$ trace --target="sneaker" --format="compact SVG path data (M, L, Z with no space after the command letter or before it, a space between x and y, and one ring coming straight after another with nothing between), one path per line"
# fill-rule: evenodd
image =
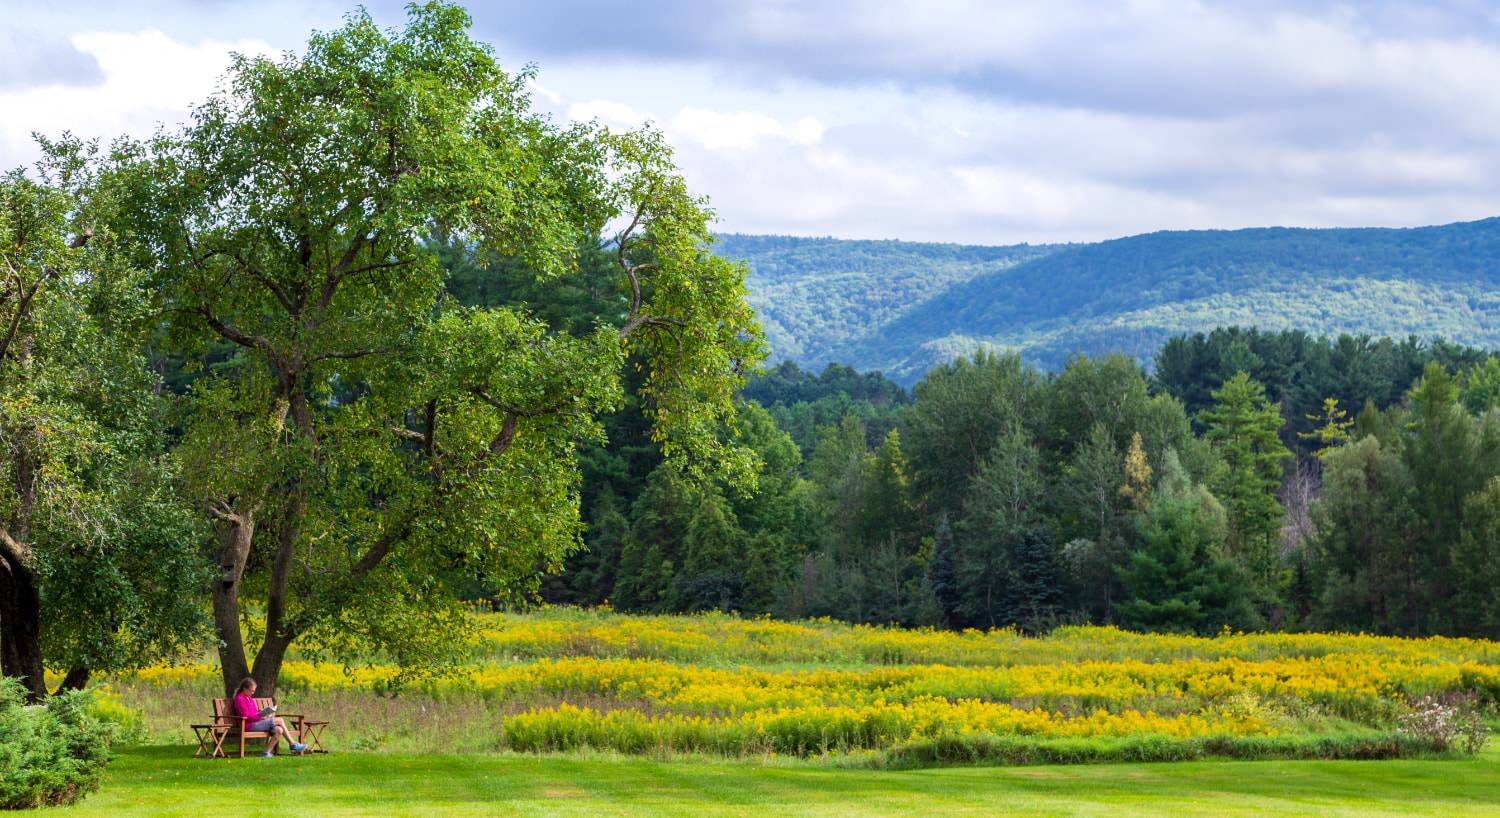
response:
M274 758L275 754L270 751L264 751L261 755L262 758Z
M302 753L307 749L307 745L300 743L291 743L290 748L293 752L298 753Z

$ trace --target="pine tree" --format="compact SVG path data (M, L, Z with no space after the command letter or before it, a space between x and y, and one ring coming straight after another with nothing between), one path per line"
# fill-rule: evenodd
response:
M1413 481L1413 504L1423 523L1409 556L1418 587L1407 592L1418 602L1408 629L1412 634L1451 632L1459 618L1450 603L1456 582L1451 550L1460 542L1468 497L1482 490L1490 477L1500 472L1496 440L1459 403L1459 385L1442 365L1430 362L1408 396L1409 410L1401 454Z
M1486 484L1485 488L1469 496L1465 509L1465 525L1460 541L1453 554L1454 572L1457 579L1457 590L1453 607L1462 613L1457 622L1457 631L1473 636L1492 639L1500 638L1500 477L1494 477Z
M1349 416L1347 412L1340 407L1336 398L1329 397L1324 399L1321 414L1307 414L1308 421L1316 425L1312 431L1299 433L1298 438L1316 441L1319 445L1315 454L1321 455L1327 451L1351 440L1351 430L1355 425L1355 420Z
M824 426L819 429L818 442L808 462L808 474L821 515L833 539L834 549L842 551L857 539L865 458L867 453L864 425L853 414L846 414L838 426Z
M1132 437L1130 446L1126 453L1124 464L1125 483L1120 489L1120 493L1136 511L1142 511L1149 505L1151 490L1152 470L1145 453L1141 434L1137 431Z
M1035 633L1057 622L1062 606L1062 574L1059 556L1052 533L1044 527L1035 527L1011 539L1007 561L1009 567L1006 605L1009 611L1009 619L1025 631Z
M746 556L744 536L727 504L721 497L699 490L696 495L697 505L690 517L683 536L681 565L673 578L671 607L677 611L722 610L738 610L741 605Z
M614 604L622 610L662 612L670 609L672 581L682 557L683 543L691 518L701 499L690 484L673 469L661 465L648 477L646 488L632 506L630 533L622 549L614 593Z
M1226 520L1223 508L1205 488L1164 480L1147 510L1137 521L1137 544L1118 571L1126 597L1117 608L1123 625L1143 630L1213 632L1225 626L1245 627L1255 622L1241 571L1225 554Z
M1278 545L1283 510L1277 495L1283 474L1283 461L1291 455L1277 435L1282 424L1279 404L1268 402L1263 386L1241 371L1212 393L1216 404L1202 415L1207 438L1222 457L1226 467L1213 489L1227 510L1229 552L1244 567L1268 605L1279 591Z
M902 451L899 430L891 429L877 450L864 458L856 531L859 538L868 544L892 536L898 548L906 555L914 554L918 543L917 516L908 462Z
M606 487L591 505L584 547L570 556L563 575L573 604L597 605L609 599L613 591L624 545L629 533L629 522L621 510L619 501L613 491Z
M961 588L959 584L957 551L952 530L945 515L940 518L934 533L931 555L927 565L926 580L940 612L942 623L949 628L957 628L960 623L959 607L961 599Z

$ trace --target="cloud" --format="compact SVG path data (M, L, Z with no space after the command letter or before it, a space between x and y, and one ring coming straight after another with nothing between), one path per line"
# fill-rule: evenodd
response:
M693 141L711 151L746 151L754 149L766 139L779 140L802 145L816 144L821 138L826 128L814 117L803 117L793 122L785 123L765 114L753 112L721 112L702 108L686 107L672 117L666 128L667 132Z
M607 126L630 129L638 127L648 122L648 116L637 111L623 103L607 100L593 100L591 101L570 103L566 107L566 117L575 121L586 121L597 120ZM555 96L552 100L555 104L561 102L561 96Z
M80 51L64 39L32 31L15 29L7 31L0 29L0 91L38 86L96 84L103 78L96 60L92 56Z
M624 15L602 0L558 0L547 4L486 4L475 9L480 28L522 59L677 61L706 64L727 75L846 84L893 83L910 87L943 86L982 96L1066 106L1200 116L1307 105L1332 99L1399 98L1413 103L1423 88L1442 101L1485 91L1500 64L1497 18L1464 4L1219 3L1200 0L1141 0L1134 2L987 3L974 0L870 0L862 3L761 0L716 3L666 2L640 4Z
M270 45L257 40L225 41L207 40L192 44L180 42L159 31L150 30L133 33L97 32L74 34L68 43L96 64L100 75L97 82L87 85L38 85L16 89L0 89L0 109L7 113L0 121L0 157L7 168L36 157L31 132L55 135L67 130L85 138L111 139L119 135L145 136L160 125L183 122L191 106L210 96L230 62L232 51L250 54L274 53Z
M872 0L853 5L831 0L663 0L620 9L600 0L471 2L477 30L511 69L535 60L542 72L531 85L538 107L559 119L595 119L621 129L651 121L667 135L694 190L709 195L725 230L987 242L1094 239L1164 228L1435 223L1500 214L1500 96L1491 88L1500 72L1500 16L1488 2L1342 2L1191 0L1023 3ZM334 28L348 5L330 0L269 0L254 4L100 0L84 17L97 34L79 34L76 9L31 4L16 18L15 31L66 31L49 42L85 61L32 71L24 83L0 81L0 167L26 158L32 129L106 137L183 120L190 104L209 94L231 50L300 49L311 28ZM398 0L372 0L369 7L382 24L399 26L405 15ZM0 74L20 76L15 57L0 51Z

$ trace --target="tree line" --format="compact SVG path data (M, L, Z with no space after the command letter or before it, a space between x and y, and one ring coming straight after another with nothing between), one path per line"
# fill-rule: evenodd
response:
M761 455L760 492L747 497L652 469L638 483L601 472L586 476L587 546L544 586L548 600L647 611L737 610L744 613L948 627L1015 626L1031 632L1074 621L1113 623L1137 629L1211 633L1223 628L1360 630L1383 633L1500 636L1494 575L1500 526L1500 361L1480 350L1446 343L1227 328L1173 339L1159 351L1150 374L1125 355L1076 356L1054 374L1030 367L1015 356L983 352L934 368L908 393L877 375L834 365L817 375L786 363L752 380L742 393L734 435Z

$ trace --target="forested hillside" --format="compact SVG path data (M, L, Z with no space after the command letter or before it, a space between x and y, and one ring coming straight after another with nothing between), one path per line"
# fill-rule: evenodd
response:
M988 274L1002 272L1049 252L1050 247L1021 245L995 247L889 241L855 241L835 239L729 234L717 236L716 251L725 257L749 261L751 302L757 311L775 359L811 362L818 367L837 360L832 351L878 337L881 328L908 314L948 288ZM859 369L873 368L868 362L861 361Z
M830 361L884 372L909 385L931 366L987 343L1016 350L1031 361L1054 369L1074 352L1124 351L1145 362L1169 336L1227 325L1398 336L1438 337L1488 347L1500 346L1500 219L1409 229L1263 229L1160 232L1087 245L990 247L742 236L720 236L719 253L749 262L750 285L775 356L818 367Z

